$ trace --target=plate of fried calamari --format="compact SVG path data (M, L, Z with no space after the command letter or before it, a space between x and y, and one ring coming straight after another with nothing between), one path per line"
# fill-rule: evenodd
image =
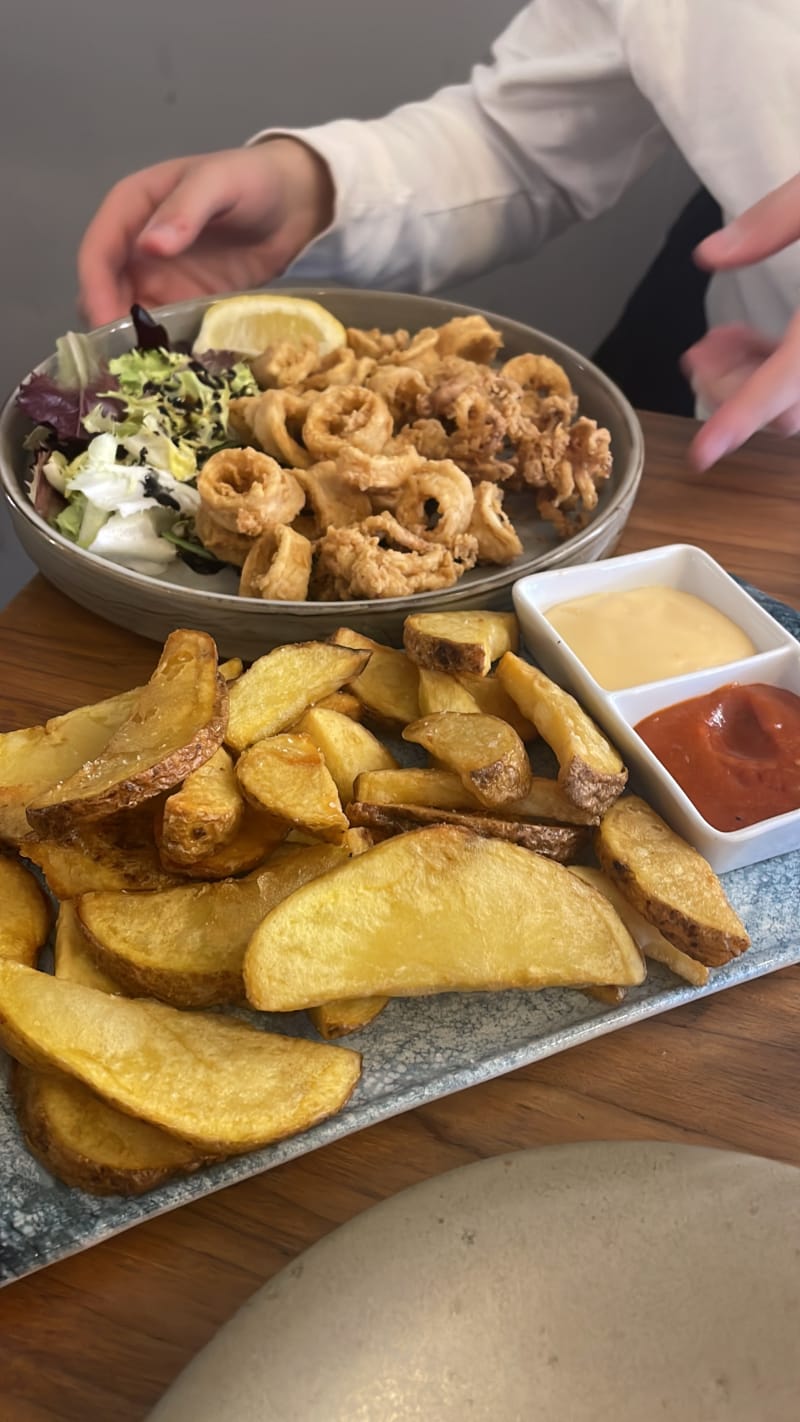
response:
M642 471L643 442L636 415L613 383L574 351L530 327L435 299L365 291L279 289L143 312L87 335L71 333L57 341L56 354L24 379L0 416L0 474L19 540L50 581L77 601L158 640L180 625L210 630L223 650L249 656L298 635L329 635L345 617L370 635L397 641L410 608L507 606L511 582L530 571L601 557L613 548L627 519Z

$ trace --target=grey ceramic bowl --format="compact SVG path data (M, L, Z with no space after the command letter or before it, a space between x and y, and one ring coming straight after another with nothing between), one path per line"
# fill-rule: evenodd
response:
M119 625L161 642L178 625L204 630L216 637L221 653L251 658L282 642L329 636L339 625L350 625L382 641L399 642L407 611L510 606L510 585L518 578L538 570L598 559L613 550L629 515L643 468L643 436L635 413L620 391L603 373L569 347L521 323L491 315L492 323L503 333L505 357L532 351L551 355L566 369L584 413L610 429L615 471L603 491L596 514L585 530L562 542L550 526L535 518L515 520L525 551L510 567L472 569L452 589L405 598L332 603L263 601L213 589L190 587L132 572L77 547L51 528L34 510L25 491L27 460L22 441L30 425L15 409L14 392L0 414L0 479L20 544L49 581L75 601ZM347 326L418 329L467 313L470 309L439 299L384 292L308 287L288 290L319 300ZM204 298L164 307L156 313L174 339L193 339L209 300ZM92 332L93 345L105 356L117 355L131 346L131 321L126 319ZM38 368L48 370L54 357Z

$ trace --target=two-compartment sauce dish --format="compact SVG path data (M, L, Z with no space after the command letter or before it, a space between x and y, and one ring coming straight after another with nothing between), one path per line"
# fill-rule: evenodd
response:
M630 768L633 783L678 832L693 844L717 871L731 870L800 848L800 644L705 552L691 545L673 545L522 578L513 589L514 604L528 651L548 675L572 692L614 741Z

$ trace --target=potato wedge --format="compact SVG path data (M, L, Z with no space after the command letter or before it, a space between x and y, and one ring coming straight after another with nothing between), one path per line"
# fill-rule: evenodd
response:
M627 771L617 751L575 699L533 666L509 652L502 659L497 670L498 678L525 715L533 721L539 733L555 754L559 764L558 781L565 795L577 806L597 815L602 814L621 794L627 780Z
M412 996L443 992L642 982L644 971L640 953L621 920L602 895L551 861L513 845L447 826L418 830L386 841L315 882L303 886L266 916L251 938L245 957L244 976L248 1000L258 1009L282 1011L313 1007L327 1001L368 996Z
M404 652L381 644L349 628L338 628L330 640L334 645L357 648L370 654L369 660L362 671L349 682L349 688L357 697L368 715L381 724L391 727L401 727L420 716L417 669Z
M707 966L690 957L667 940L654 925L646 920L625 897L620 890L602 870L592 867L573 865L571 871L601 891L616 910L645 956L666 966L677 976L695 986L703 986L709 981L709 970Z
M459 775L463 783L482 805L491 808L503 806L524 796L529 789L532 777L530 765L524 744L508 723L481 713L471 714L444 712L422 718L405 727L402 739L421 745L442 764Z
M366 728L350 718L335 711L313 706L299 722L297 730L310 738L323 756L325 764L335 783L339 797L343 805L353 798L354 781L363 772L396 768L397 762L383 744Z
M293 725L310 705L338 690L360 672L369 661L369 652L362 649L346 648L316 641L278 647L255 662L231 687L229 717L226 741L237 753L264 738L273 736Z
M61 901L91 890L110 889L148 890L168 887L181 880L179 875L164 868L161 863L153 836L153 816L151 807L146 805L135 810L122 812L105 820L89 822L71 829L56 840L29 835L21 845L21 854L41 869L53 894Z
M242 674L244 669L242 659L237 657L228 660L219 665L219 673L228 684L234 681Z
M318 748L309 736L301 733L287 733L260 740L241 755L236 766L236 775L244 796L255 808L323 839L339 843L348 826L335 783Z
M108 995L14 963L0 961L0 1042L17 1061L36 1070L67 1072L123 1112L154 1124L213 1155L242 1153L304 1130L342 1108L360 1076L360 1056L349 1049L268 1033L219 1014L181 1012L159 1003Z
M245 874L262 864L284 840L287 830L286 822L255 810L246 804L240 825L232 839L220 845L202 859L182 863L172 859L161 842L161 829L159 821L155 822L154 830L162 868L171 875L170 883L192 880L216 881ZM141 888L159 887L141 884Z
M503 808L506 814L537 820L549 820L559 823L587 825L596 825L599 819L598 815L588 810L581 809L570 800L556 780L541 776L533 776L527 793L519 800L510 803Z
M206 761L221 743L226 724L228 692L225 681L218 675L216 645L208 634L181 629L169 635L154 674L136 700L127 720L117 729L98 756L28 805L27 817L34 830L43 835L57 836L80 822L97 820L122 809L129 809L180 783L190 772Z
M6 854L0 853L0 957L33 967L49 935L52 919L50 904L34 875L21 861Z
M330 1002L309 1009L307 1014L318 1033L326 1040L331 1040L360 1031L376 1018L384 1009L389 1001L388 997L371 997Z
M197 1008L243 1001L242 963L249 937L267 912L300 885L347 860L348 850L329 845L285 847L277 851L265 866L243 879L181 886L164 892L135 894L87 893L75 902L80 927L96 963L134 995L150 996L179 1008Z
M165 802L161 824L161 845L167 857L177 865L190 864L207 857L218 848L232 840L241 825L245 807L235 774L232 758L221 746L207 762L189 775L179 790L169 795Z
M496 716L510 724L525 743L537 737L536 728L530 720L524 716L495 674L481 676L476 673L460 673L458 679L461 685L467 690L483 713Z
M324 709L338 712L355 721L361 721L363 714L363 708L358 698L350 691L340 690L320 699L314 703L314 709Z
M70 777L87 761L96 757L130 714L140 691L136 689L92 705L81 707L36 726L0 734L0 841L16 847L30 831L26 810L28 804L54 785Z
M448 711L463 713L479 713L482 709L475 697L467 690L457 678L448 673L422 667L418 668L419 689L419 707L422 716Z
M351 824L396 834L425 825L455 825L485 837L505 840L563 863L571 863L584 848L588 840L587 827L538 823L488 814L479 810L453 811L425 806L394 804L373 804L355 801L346 806Z
M106 972L96 963L89 944L78 919L74 900L67 900L59 905L54 944L54 959L55 975L63 979L112 994L125 991L118 981Z
M390 805L413 805L452 810L476 810L481 803L464 785L460 777L454 771L437 768L400 768L393 770L367 771L358 776L354 786L354 801Z
M32 1071L15 1063L11 1078L11 1092L22 1134L29 1149L47 1170L66 1185L97 1195L119 1194L133 1197L155 1188L177 1175L194 1171L211 1158L203 1159L195 1147L157 1127L119 1112L77 1080L59 1073Z
M748 933L729 903L717 876L698 852L679 836L639 797L631 795L620 800L606 812L595 835L596 852L601 866L631 904L675 946L707 966L718 966L741 954L751 945Z
M419 666L454 674L471 673L487 676L493 662L507 652L516 650L519 640L517 619L513 613L466 611L465 612L412 614L405 619L403 634L404 647L412 660Z

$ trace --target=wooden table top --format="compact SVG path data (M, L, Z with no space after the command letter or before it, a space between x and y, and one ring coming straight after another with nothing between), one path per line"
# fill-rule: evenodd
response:
M626 1138L692 1142L800 1162L800 1117L796 1106L800 1071L800 965L721 993L411 1112L147 1223L0 1291L0 1413L11 1422L139 1422L186 1362L254 1290L317 1239L375 1202L436 1174L497 1153L559 1142ZM703 546L731 571L800 608L800 443L761 437L705 477L691 472L684 461L693 423L661 416L644 416L648 460L639 497L618 552L684 540ZM137 683L155 664L154 646L79 609L37 577L0 616L0 727L10 730Z

